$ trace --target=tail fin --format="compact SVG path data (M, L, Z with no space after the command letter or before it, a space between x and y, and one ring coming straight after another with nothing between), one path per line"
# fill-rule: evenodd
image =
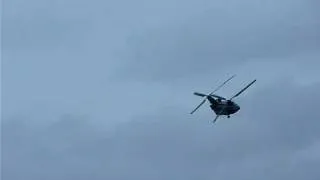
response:
M218 103L217 100L216 100L210 96L207 97L207 98L209 102L213 105L216 105Z

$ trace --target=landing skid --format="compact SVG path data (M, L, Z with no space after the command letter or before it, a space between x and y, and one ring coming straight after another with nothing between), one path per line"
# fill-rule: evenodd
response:
M215 123L217 119L218 119L220 115L216 115L215 120L214 118L213 123Z
M215 123L220 116L221 115L216 115L215 120L214 118L213 123ZM230 115L227 115L227 118L230 118Z

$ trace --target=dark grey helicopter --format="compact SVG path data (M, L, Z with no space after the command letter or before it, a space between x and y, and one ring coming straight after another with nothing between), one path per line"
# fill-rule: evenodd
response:
M205 98L191 113L192 114L202 105L208 100L210 103L210 108L215 112L216 116L214 120L213 119L213 123L217 120L219 116L224 115L226 115L229 119L231 114L234 114L240 110L240 106L233 101L232 100L236 97L238 96L248 88L254 83L256 82L256 79L254 80L244 88L236 94L229 99L213 94L215 92L218 90L229 81L236 76L234 75L231 77L219 86L213 91L209 94L207 95L202 93L194 92L194 95L200 96Z

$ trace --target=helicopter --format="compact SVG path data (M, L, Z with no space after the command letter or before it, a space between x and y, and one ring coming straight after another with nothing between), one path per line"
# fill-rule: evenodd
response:
M256 79L254 80L236 94L230 98L228 100L224 97L214 94L214 93L222 87L229 81L235 77L237 75L233 75L219 86L213 91L209 94L207 94L196 92L193 93L194 95L202 97L206 97L203 100L190 114L192 114L199 108L208 100L210 104L210 106L211 110L217 115L213 121L214 124L218 118L223 115L228 117L229 118L231 117L229 116L236 113L240 110L240 106L232 100L238 96L248 88L254 83L256 82Z

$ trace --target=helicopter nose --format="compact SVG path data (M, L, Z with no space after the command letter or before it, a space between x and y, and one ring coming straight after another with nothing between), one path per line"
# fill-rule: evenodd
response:
M240 106L238 105L236 105L235 108L236 111L239 111L240 110Z

